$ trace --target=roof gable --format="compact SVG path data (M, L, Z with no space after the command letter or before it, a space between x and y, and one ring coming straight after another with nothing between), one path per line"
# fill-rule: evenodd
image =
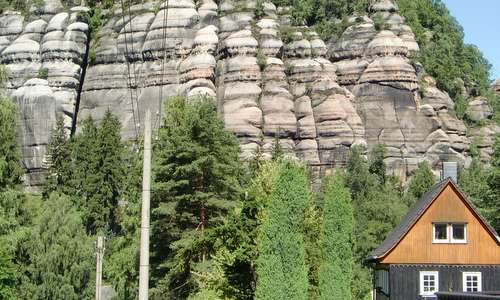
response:
M367 257L367 261L378 261L382 259L395 248L404 237L410 232L412 228L417 222L427 211L431 205L435 202L447 187L450 187L456 195L464 204L474 216L477 220L488 232L497 245L500 245L500 238L494 229L486 221L480 214L473 204L451 179L447 178L434 186L417 201L407 214L382 243Z

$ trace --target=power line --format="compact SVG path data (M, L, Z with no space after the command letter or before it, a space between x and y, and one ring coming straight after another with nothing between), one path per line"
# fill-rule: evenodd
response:
M130 94L131 104L135 133L135 138L137 141L139 134L139 132L137 126L137 121L135 113L134 100L134 95L132 89L131 77L130 66L128 59L129 53L128 48L127 33L126 26L124 26L125 51L125 57L127 68L127 86L129 90ZM122 15L123 23L126 24L125 17L125 10L124 1L120 0L121 4L122 11ZM129 14L130 22L131 24L131 17Z
M158 101L158 109L157 124L153 127L158 128L161 126L161 121L163 94L163 85L165 74L165 63L167 56L167 32L168 20L169 4L169 0L167 0L163 10L162 43L163 55L162 60L160 76L160 81Z

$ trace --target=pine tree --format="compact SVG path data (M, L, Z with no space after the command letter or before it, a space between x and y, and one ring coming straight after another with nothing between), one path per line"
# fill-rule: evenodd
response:
M192 274L203 272L200 268L207 263L210 255L213 251L213 241L206 240L212 229L221 224L228 211L236 205L241 193L238 178L242 169L239 159L239 144L233 134L224 128L223 122L218 118L216 109L211 100L207 98L192 99L188 100L182 97L175 97L168 100L163 127L159 130L159 139L154 150L154 183L152 221L153 235L152 246L153 250L152 261L156 278L160 278L159 282L154 282L157 293L169 298L184 298L197 288Z
M408 189L407 194L409 201L408 205L410 205L417 200L431 188L435 183L435 178L433 174L430 166L427 161L422 161L424 162L419 163L418 168L413 174L408 185Z
M284 161L280 167L272 194L266 219L263 224L258 239L257 280L256 299L271 299L276 300L295 299L306 300L308 293L308 273L305 258L305 247L303 231L303 225L305 213L310 197L308 176L304 167L293 161Z
M70 199L66 196L53 193L43 204L42 209L37 213L33 226L30 230L27 238L20 246L19 252L24 254L18 258L20 264L21 282L17 289L18 298L35 300L50 299L91 299L93 292L93 280L92 271L94 267L93 242L85 233L81 216L74 208Z
M63 117L59 115L56 120L56 127L53 129L47 151L48 165L48 175L45 187L44 193L47 197L52 191L60 190L58 191L64 191L65 187L70 184L71 174L71 151L70 144L66 136Z
M17 110L15 104L10 100L2 95L0 90L0 190L7 188L12 187L21 183L21 176L23 171L20 165L21 158L16 139Z
M325 195L323 203L323 208L324 214L320 241L322 253L319 274L319 281L320 299L331 300L351 299L351 288L350 283L352 279L353 249L353 240L354 220L350 194L349 190L345 186L341 171L337 171L333 176L324 179L324 191Z

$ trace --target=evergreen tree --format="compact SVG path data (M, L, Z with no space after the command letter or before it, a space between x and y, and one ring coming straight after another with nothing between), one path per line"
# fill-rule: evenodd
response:
M16 280L15 268L12 259L12 258L2 246L0 246L0 299L7 300L15 300L14 290L15 292Z
M71 142L72 155L72 174L70 186L71 190L67 193L76 196L79 209L86 214L86 200L95 188L91 184L91 179L97 174L99 165L96 163L98 139L98 129L93 119L90 116L82 121L81 132L75 136ZM92 181L96 181L94 178Z
M319 274L319 281L320 299L331 300L347 300L351 299L351 290L350 283L352 279L353 249L353 240L354 220L350 194L349 190L345 186L341 171L337 171L332 177L325 178L324 189L325 194L323 207L324 215L321 231L321 239L320 241L322 253Z
M216 286L212 285L212 289L222 292L224 296L230 299L254 299L256 279L257 238L259 229L266 215L274 185L275 179L281 163L281 160L269 161L262 160L254 163L254 169L250 169L251 179L246 188L245 197L241 207L231 211L226 220L222 225L215 228L213 235L217 242L217 252L224 259L219 260L222 266L226 279L224 282L218 282Z
M275 300L286 299L306 299L308 294L308 274L306 265L305 248L303 229L304 217L310 196L308 176L304 167L293 161L284 161L279 170L271 196L268 213L260 231L258 242L257 276L256 299L271 299Z
M493 152L491 160L491 170L487 180L491 191L489 197L484 196L485 202L484 200L481 206L485 217L496 230L500 233L500 135L497 135L496 140L493 146Z
M422 161L424 162L419 163L418 168L413 174L409 181L407 195L409 205L413 204L417 200L431 188L435 183L435 178L433 174L430 166L427 161Z
M117 221L120 231L108 239L106 252L108 253L107 264L104 265L104 278L112 284L118 295L118 299L129 300L137 299L138 285L139 245L139 233L141 202L143 154L141 151L136 151L134 146L126 147L123 163L126 165L126 177L123 184L122 194L125 203L117 207L116 211Z
M71 163L71 150L69 142L66 136L63 117L58 114L56 121L56 125L52 132L49 144L47 148L48 168L48 176L45 185L44 195L48 196L53 191L59 190L60 191L64 191L65 186L70 183L71 175L70 173L71 169L70 165Z
M159 139L154 150L154 183L152 220L153 236L152 245L153 251L152 260L155 278L161 279L153 283L156 287L155 292L169 298L184 298L197 287L193 273L202 273L213 250L213 242L206 239L214 228L221 224L228 211L236 205L241 193L238 177L241 171L241 164L239 160L239 144L233 134L224 128L223 122L218 118L215 107L209 98L192 99L188 100L182 97L175 97L168 100L163 126L159 132Z
M117 206L120 195L120 191L124 175L124 171L122 158L124 147L121 141L121 126L117 117L112 115L108 109L101 122L97 135L97 140L96 157L93 158L93 165L97 167L97 173L88 178L89 189L90 193L86 195L88 212L87 217L87 228L89 232L95 232L100 229L109 229L115 232L118 230L116 222L115 210Z
M0 90L0 190L20 184L23 171L20 165L21 158L16 139L17 110L15 104L10 100L2 95Z
M386 150L384 145L380 144L376 144L378 145L375 145L370 154L370 159L369 172L376 175L377 176L379 181L383 184L385 184L386 178L386 166L384 160L386 154Z
M354 299L362 299L369 293L371 286L370 270L363 266L363 261L371 250L378 246L398 223L402 215L407 211L407 207L402 199L397 181L387 176L384 184L378 180L378 172L374 174L370 173L368 164L362 155L362 149L355 147L351 149L347 165L346 180L346 185L350 188L354 210L355 224L354 234L355 238L354 245L354 252L355 264L353 270L352 293Z
M44 203L42 208L37 215L34 221L34 225L30 231L27 238L20 245L19 253L24 253L18 258L23 276L17 290L19 298L36 300L49 299L70 299L90 299L94 293L92 271L94 267L93 242L85 233L81 216L73 207L70 199L66 196L53 193Z

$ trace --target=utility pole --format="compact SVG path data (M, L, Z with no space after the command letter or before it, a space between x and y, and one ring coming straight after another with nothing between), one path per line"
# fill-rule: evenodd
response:
M102 276L102 264L104 253L105 248L104 245L104 237L100 236L97 237L96 248L96 285L95 283L96 289L96 293L95 300L101 300L101 296Z
M141 221L140 252L139 281L139 300L148 300L149 278L149 241L150 219L150 189L151 167L151 113L149 109L146 112L145 120L144 137L143 170L143 183L142 198Z

